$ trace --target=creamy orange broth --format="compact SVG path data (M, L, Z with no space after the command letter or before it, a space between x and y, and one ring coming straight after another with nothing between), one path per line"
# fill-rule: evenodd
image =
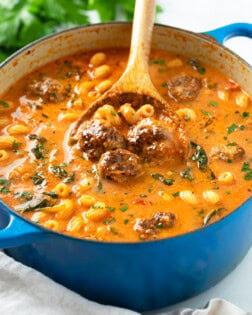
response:
M93 162L84 159L82 152L75 152L72 160L69 160L68 131L70 126L90 103L100 96L97 85L105 80L117 81L125 68L128 56L128 50L120 49L109 49L104 52L108 58L102 63L111 66L106 78L94 79L94 67L88 63L95 52L82 53L55 61L26 76L15 84L1 97L0 112L0 161L1 191L0 196L2 200L28 218L41 225L76 237L112 241L137 241L145 239L162 238L172 236L191 231L213 222L228 214L240 205L251 195L252 137L251 102L242 90L226 76L211 66L200 64L200 73L187 62L190 58L159 50L151 51L150 70L153 83L174 111L184 108L192 109L196 116L195 122L187 117L181 118L186 133L190 140L202 147L208 156L208 168L216 176L211 178L209 171L204 172L197 167L197 163L192 161L190 156L185 161L174 163L144 163L144 174L120 184L107 179L102 179L102 189L97 188L97 180L92 170ZM202 79L202 88L196 99L186 102L178 102L168 97L166 81L181 72ZM56 79L69 88L66 98L61 102L40 101L39 97L31 96L27 93L27 85L43 76ZM134 229L136 219L150 219L158 212L172 212L176 218L173 226L167 227L160 225L152 234L144 236ZM224 161L220 159L214 159L211 155L212 148L222 144L232 146L238 144L246 151L240 159ZM49 193L53 198L47 196L51 202L50 207L43 207L27 211L21 210L38 194ZM56 194L56 186L67 178L67 195L63 197ZM103 209L107 209L100 218L93 220L86 216L87 211ZM221 173L230 171L235 179L227 185L218 179ZM60 165L60 171L67 172L67 176L61 178L52 173L50 166ZM93 196L95 201L89 206L81 206L81 199L83 195ZM18 124L28 126L23 134L16 134L9 128ZM191 191L195 197L195 203L191 204L182 198L184 191ZM210 190L220 199L212 203L204 196L204 192ZM154 173L160 174L166 179L172 180L170 186L150 176ZM1 145L1 139L7 136L15 137L9 145ZM93 82L93 86L86 89L79 89L80 83L87 81ZM37 145L42 153L43 158L37 158L31 150ZM189 178L182 178L180 171L191 169ZM29 138L28 134L46 138L45 142ZM243 92L245 96L245 103L237 104L237 100ZM58 205L64 203L67 199L68 207L64 213ZM37 174L42 175L42 184L35 185ZM63 116L68 113L77 113L69 118ZM123 123L123 129L130 127ZM179 59L172 64L168 62ZM7 159L2 158L7 153Z

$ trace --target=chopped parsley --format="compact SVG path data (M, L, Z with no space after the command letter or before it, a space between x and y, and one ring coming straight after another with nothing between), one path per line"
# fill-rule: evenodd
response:
M249 117L250 115L250 113L248 112L243 112L242 115L243 118Z
M125 221L124 219L124 224L126 224L130 221L127 219Z
M116 208L114 207L107 207L109 210L113 212Z
M45 118L49 118L46 114L42 113L41 115Z
M9 104L3 101L0 101L0 105L5 108L9 108Z
M140 194L140 196L139 194L140 198L147 198L147 195Z
M165 61L163 60L154 60L150 63L153 65L165 65Z
M206 111L205 110L201 110L201 111L204 115L208 115L207 116L212 118L212 115Z
M238 127L237 125L233 123L234 124L230 125L227 129L229 135L230 134L235 131Z
M110 113L114 116L118 115L117 114L115 110L110 110Z
M124 212L128 210L128 204L123 202L124 203L121 203L119 204L124 206L119 209L123 212Z
M104 221L103 224L107 225L111 223L116 221L114 217L109 220Z
M175 192L177 193L173 193L172 196L175 197L179 196L180 192Z
M47 141L47 139L43 137L41 137L35 134L29 134L27 137L31 140L36 140L41 143L43 143Z
M228 146L236 146L237 144L235 142L231 142L226 145Z
M215 101L210 101L208 104L208 106L212 106L217 107L218 105L219 104Z
M18 152L20 147L22 144L22 143L14 141L13 144L13 152L17 153Z
M244 172L245 173L244 178L246 180L251 180L252 178L252 169L250 167L250 163L248 162L244 162L242 168L242 172Z

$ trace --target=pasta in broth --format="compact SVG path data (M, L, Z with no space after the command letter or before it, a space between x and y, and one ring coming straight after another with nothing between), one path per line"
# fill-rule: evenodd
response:
M128 51L123 49L110 49L102 52L87 52L57 60L35 71L16 83L1 97L0 108L0 197L13 208L32 221L50 229L78 237L109 241L141 241L167 237L191 231L218 220L236 208L251 195L252 159L251 141L252 137L251 100L238 84L214 68L194 59L159 50L151 51L150 70L153 82L160 93L167 101L180 120L190 141L179 130L173 130L165 113L149 104L119 104L115 107L108 103L98 109L90 120L86 122L79 137L67 143L67 136L72 123L78 119L80 113L118 80L127 63Z

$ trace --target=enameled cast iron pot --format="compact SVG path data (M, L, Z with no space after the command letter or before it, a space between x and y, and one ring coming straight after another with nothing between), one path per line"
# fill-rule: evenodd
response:
M77 239L50 231L38 226L15 213L5 204L0 201L0 248L5 248L7 253L19 261L40 271L60 283L88 298L102 303L115 305L141 311L159 308L172 304L197 294L217 283L238 265L252 244L252 199L218 222L192 232L162 240L133 243L112 243ZM10 85L27 73L55 59L83 50L99 50L109 47L130 47L131 23L108 23L74 28L39 40L18 51L3 63L0 70L0 93L4 92ZM252 68L237 56L210 37L161 25L155 25L153 37L153 47L172 51L195 57L219 69L238 82L252 96ZM240 35L252 37L252 24L233 24L207 33L221 43L228 37Z

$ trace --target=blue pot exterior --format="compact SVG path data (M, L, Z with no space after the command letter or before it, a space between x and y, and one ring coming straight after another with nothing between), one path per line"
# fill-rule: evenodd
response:
M190 233L162 240L137 243L107 243L77 239L46 230L28 221L12 211L8 206L0 202L0 234L0 248L6 248L6 253L24 264L36 269L58 282L92 300L102 303L115 305L139 311L145 311L160 308L180 301L200 293L218 282L237 266L252 244L252 199L251 198L238 209L221 220L215 223ZM221 41L237 33L252 36L252 25L236 24L207 33Z
M188 234L159 241L127 244L107 243L80 240L53 233L49 233L37 241L27 245L7 249L6 252L17 260L40 271L58 282L90 299L106 304L111 304L136 310L143 311L160 308L177 302L197 294L214 285L236 267L248 250L252 242L252 199L230 215L218 222L200 230Z

